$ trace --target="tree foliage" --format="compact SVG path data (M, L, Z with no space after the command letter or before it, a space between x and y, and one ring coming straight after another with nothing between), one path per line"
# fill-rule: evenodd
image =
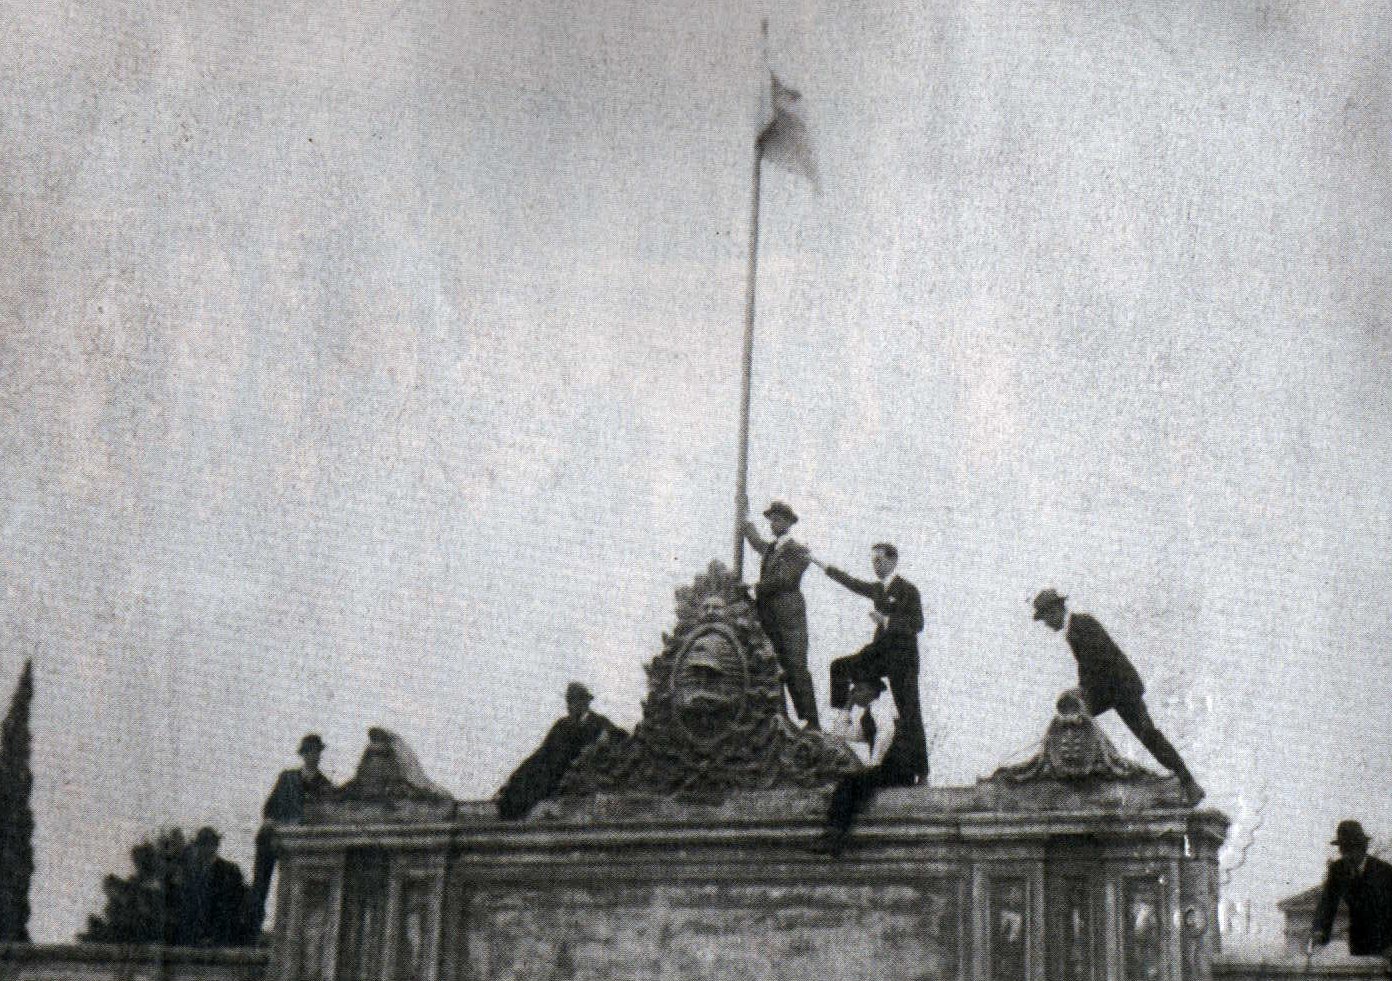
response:
M102 915L89 916L87 929L77 937L81 941L98 943L188 945L237 945L249 942L246 927L246 891L240 871L231 863L216 859L227 875L203 881L203 887L214 889L216 895L198 894L190 860L196 851L181 829L163 829L153 840L147 838L131 850L133 873L124 878L109 874L102 883L107 902Z
M30 715L33 692L32 662L26 661L0 732L0 942L27 942L29 938L27 926L30 913L29 892L33 869L32 844L34 821L31 805L32 783Z

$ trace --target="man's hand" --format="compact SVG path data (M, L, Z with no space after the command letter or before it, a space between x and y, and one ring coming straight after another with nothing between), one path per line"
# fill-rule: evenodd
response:
M743 524L743 531L746 536L757 536L758 532L756 526L752 520L746 520Z
M827 566L825 562L809 552L808 557L810 563L825 572Z

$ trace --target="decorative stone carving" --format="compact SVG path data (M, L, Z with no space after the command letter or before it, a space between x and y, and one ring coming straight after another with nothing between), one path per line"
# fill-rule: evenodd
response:
M989 779L993 781L1015 783L1052 780L1073 782L1094 779L1113 781L1142 782L1163 781L1164 777L1122 757L1091 717L1079 689L1070 689L1060 695L1056 704L1056 715L1046 731L1043 747L1036 756L1022 764L1000 768Z
M649 694L644 703L644 716L627 741L603 741L588 748L570 769L559 792L563 800L587 795L629 793L677 796L716 803L733 791L820 787L862 767L855 756L842 742L797 728L786 715L781 668L758 623L745 588L722 564L715 562L688 587L677 590L676 631L663 637L664 649L647 667Z
M455 801L447 791L427 777L415 754L399 736L385 728L373 727L368 730L368 742L354 777L334 792L307 804L307 818L312 821L414 820L445 820L454 817Z

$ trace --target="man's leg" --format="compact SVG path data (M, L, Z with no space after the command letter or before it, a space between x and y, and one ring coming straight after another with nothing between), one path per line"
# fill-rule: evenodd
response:
M250 901L251 908L248 919L248 928L253 942L260 937L264 921L271 880L277 860L278 847L275 841L273 828L263 827L256 835L253 879Z
M785 646L777 651L785 677L785 683L791 697L795 711L811 730L820 728L815 691L807 661L806 630L788 631L785 635Z
M913 767L919 777L926 780L928 773L927 744L919 693L919 655L915 649L889 650L883 659L884 669L900 720L908 735L912 749Z
M1158 762L1177 777L1191 798L1202 797L1203 793L1178 752L1154 724L1143 698L1123 700L1114 706L1117 713L1136 737Z
M849 693L852 682L862 677L862 664L870 648L866 647L855 654L835 659L830 664L830 706L835 709L848 709Z

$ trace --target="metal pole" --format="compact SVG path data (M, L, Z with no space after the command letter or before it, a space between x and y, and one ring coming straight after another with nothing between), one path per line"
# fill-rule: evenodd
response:
M752 368L756 299L762 151L762 135L756 142L753 165L751 217L750 216L745 316L745 329L743 349L739 448L735 513L733 570L736 580L743 580L744 537L743 526L748 516L747 482Z

